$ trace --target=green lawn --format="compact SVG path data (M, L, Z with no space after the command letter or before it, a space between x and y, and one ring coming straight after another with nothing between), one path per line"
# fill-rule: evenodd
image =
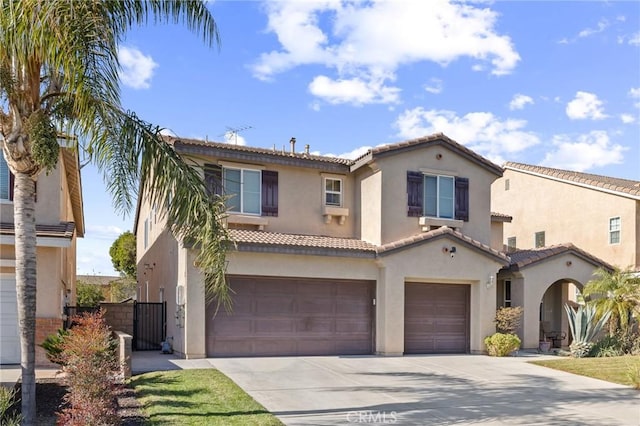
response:
M202 370L181 370L149 373L132 377L130 384L134 389L148 419L148 424L155 425L283 425L280 421L271 414L227 377L215 369L206 369Z
M640 367L640 356L623 356L619 357L578 358L562 358L555 360L531 361L531 363L576 374L608 381L625 385L633 386L632 380L628 377L628 373L633 366Z

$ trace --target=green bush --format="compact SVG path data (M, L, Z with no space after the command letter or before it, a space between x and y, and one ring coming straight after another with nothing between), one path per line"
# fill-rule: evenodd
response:
M52 334L46 337L46 338L40 346L44 349L47 357L52 363L62 364L60 357L61 352L65 337L68 335L68 331L61 329L59 329L56 334Z
M513 307L502 307L497 310L494 321L496 324L496 331L500 333L511 334L515 334L520 325L524 309L520 306Z
M485 338L484 342L487 348L487 350L490 356L496 356L503 357L520 348L521 340L516 335L510 334L496 333Z

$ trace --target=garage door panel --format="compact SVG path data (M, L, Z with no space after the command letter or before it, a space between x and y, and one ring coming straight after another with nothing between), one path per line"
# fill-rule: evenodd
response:
M17 307L16 284L14 276L7 277L5 274L0 281L0 364L16 364L20 363L20 348Z
M241 311L234 309L228 316L220 315L213 317L214 307L207 307L207 356L303 355L356 354L371 354L373 346L373 330L372 303L374 283L365 281L296 279L256 277L230 277L230 286L235 292L234 297L242 300L243 307Z
M469 347L469 296L470 290L468 285L431 284L417 283L406 283L405 288L405 353L460 353L467 352Z

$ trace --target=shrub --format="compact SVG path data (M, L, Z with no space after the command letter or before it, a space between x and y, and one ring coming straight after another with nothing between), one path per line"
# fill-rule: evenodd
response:
M521 342L517 335L500 333L496 333L485 338L484 342L487 348L487 350L490 356L497 356L501 357L506 356L520 347Z
M596 321L596 310L594 306L588 304L581 305L575 310L568 305L564 305L568 317L568 321L573 340L569 347L572 356L579 358L586 356L591 350L594 345L593 341L602 329L609 319L610 315L610 311L607 312Z
M515 307L503 307L499 308L496 312L495 320L496 326L496 330L498 333L515 334L520 325L521 320L523 312L523 309L520 305Z
M5 387L0 385L0 425L5 426L19 426L21 421L21 416L15 412L14 406L16 401L16 390Z
M62 350L62 346L65 338L68 334L68 331L61 329L59 329L56 334L52 334L46 337L46 338L40 346L44 349L47 357L52 363L62 364L60 357Z
M67 388L68 392L64 397L69 406L58 414L58 424L71 426L90 425L101 425L118 424L116 391L118 386L118 375L119 367L115 349L117 343L111 336L111 332L105 322L102 310L97 313L84 314L75 319L76 324L63 340L60 358L65 367Z

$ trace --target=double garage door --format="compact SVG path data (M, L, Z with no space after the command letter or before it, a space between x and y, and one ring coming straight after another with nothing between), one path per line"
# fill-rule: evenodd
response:
M206 338L207 356L319 355L372 354L374 345L373 304L375 283L370 281L340 280L320 280L310 279L232 276L228 280L233 293L233 310L228 314L222 307L215 315L215 309L211 305L207 310Z
M470 285L410 283L405 283L405 320L404 331L405 353L409 354L424 353L465 353L469 351L469 311Z

